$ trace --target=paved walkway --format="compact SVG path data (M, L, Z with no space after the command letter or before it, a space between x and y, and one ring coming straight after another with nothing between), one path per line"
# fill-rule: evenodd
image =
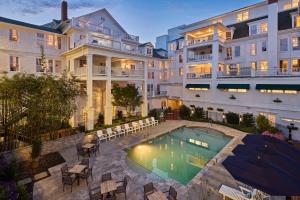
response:
M146 129L139 133L127 136L101 144L100 148L101 154L91 158L93 165L93 181L89 181L93 185L100 184L101 175L110 171L114 179L121 180L126 175L130 183L128 183L127 196L128 200L143 200L143 185L150 182L154 182L155 187L163 191L167 190L170 185L174 186L179 194L178 199L187 200L212 199L219 199L223 198L217 192L222 184L236 187L237 183L220 163L225 158L230 154L232 150L237 144L241 143L241 139L245 136L245 133L226 127L218 125L212 125L205 123L182 121L167 121L155 127ZM186 186L182 185L174 180L165 180L136 166L130 161L126 159L126 153L124 149L152 138L183 126L192 126L209 127L221 131L226 134L234 137L215 158L211 160L203 170ZM63 193L62 189L60 168L63 165L59 165L49 169L51 176L34 184L34 200L46 200L50 199L61 200L85 200L89 199L88 194L88 190L85 181L82 181L78 187L75 183L72 194L68 185ZM61 150L60 152L65 159L68 165L78 163L75 146Z

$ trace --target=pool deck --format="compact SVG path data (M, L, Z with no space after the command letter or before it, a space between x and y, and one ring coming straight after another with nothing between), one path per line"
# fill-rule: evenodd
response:
M143 200L143 185L152 181L156 188L162 191L168 190L169 186L174 186L178 193L178 199L183 200L214 199L222 199L222 196L217 193L222 184L234 187L239 185L221 164L226 157L231 154L236 145L242 143L241 139L247 134L237 130L219 125L198 122L180 121L167 121L155 127L146 129L138 133L115 139L100 145L100 154L91 158L93 165L93 180L89 180L91 185L96 185L100 183L101 175L105 173L111 172L114 179L121 180L125 175L128 179L127 200ZM189 184L185 186L173 180L165 180L135 165L130 161L126 159L126 154L125 149L178 128L184 126L195 126L215 129L233 138L192 180ZM61 176L60 169L62 165L58 165L49 169L51 176L47 178L35 183L33 195L35 200L46 200L50 199L61 200L85 200L89 199L88 194L88 188L85 181L81 181L78 187L76 183L73 187L73 192L71 193L70 189L67 185L64 192L62 191ZM59 151L69 166L78 162L75 145Z

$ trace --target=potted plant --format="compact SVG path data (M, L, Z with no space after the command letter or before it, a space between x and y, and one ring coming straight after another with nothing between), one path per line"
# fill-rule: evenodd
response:
M31 160L32 158L32 168L37 168L39 165L39 160L42 148L42 142L39 140L33 140L32 145Z

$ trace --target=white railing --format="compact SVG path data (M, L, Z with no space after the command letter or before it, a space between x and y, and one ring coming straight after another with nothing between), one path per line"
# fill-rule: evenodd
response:
M226 71L222 71L218 72L218 78L229 77L233 77L231 78L238 77L249 77L254 76L254 70L253 70L250 68L241 68L239 69L230 70Z
M212 74L210 73L207 74L203 73L187 73L187 79L208 79L212 78Z
M113 67L115 68L112 68L112 77L143 77L144 75L144 70L142 69L126 69L117 67Z
M190 40L187 41L187 45L192 45L199 44L211 41L213 40L213 35L209 35L211 36L202 37Z
M210 54L207 54L203 55L197 55L188 57L188 62L194 62L203 61L207 61L212 60L212 55Z
M255 76L259 77L270 76L280 77L295 76L300 76L300 72L299 72L296 70L293 71L284 69L276 68L276 67L274 68L270 68L267 70L259 70L255 71Z
M76 67L75 70L75 75L78 76L86 76L87 74L87 66L83 66L85 67Z
M93 66L93 75L98 76L103 76L107 75L107 71L105 66Z

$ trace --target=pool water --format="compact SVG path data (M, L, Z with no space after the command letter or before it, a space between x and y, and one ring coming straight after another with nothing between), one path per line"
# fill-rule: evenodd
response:
M183 127L144 143L135 146L128 151L128 158L132 160L139 165L165 179L173 179L184 185L188 184L209 161L231 140L231 138L215 130L202 128L193 128Z

